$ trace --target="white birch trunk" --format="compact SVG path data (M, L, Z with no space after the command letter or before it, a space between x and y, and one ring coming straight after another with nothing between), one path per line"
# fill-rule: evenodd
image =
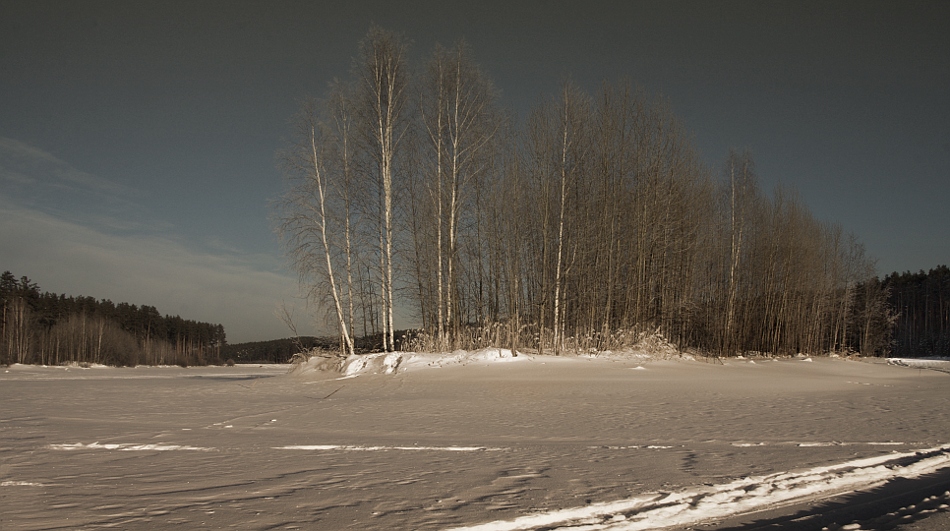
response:
M336 284L332 266L331 253L326 228L325 196L315 140L315 131L311 126L311 140L313 171L313 176L317 185L319 205L319 226L324 252L326 269L336 310L340 332L349 354L352 354L354 350L352 340L349 335L339 294Z
M737 225L737 218L736 211L737 205L735 175L735 169L733 165L730 171L731 179L731 225L732 229L731 252L731 258L729 278L729 291L727 307L727 317L724 335L723 345L724 349L732 346L732 339L737 292L738 288L736 278L741 251L743 231L741 220Z
M565 90L561 159L560 178L561 182L556 260L555 279L555 291L553 303L553 336L555 356L560 354L562 338L561 327L561 288L563 244L565 213L567 190L567 161L568 139L568 112L569 104L567 92Z

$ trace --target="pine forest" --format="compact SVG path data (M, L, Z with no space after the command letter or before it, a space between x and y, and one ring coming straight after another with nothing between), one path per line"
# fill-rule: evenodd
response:
M156 365L203 365L220 362L220 350L226 342L223 325L198 322L175 316L162 316L154 306L139 306L82 296L72 297L41 291L38 285L25 276L18 279L9 271L5 271L0 279L0 363L56 365L71 362L117 366Z

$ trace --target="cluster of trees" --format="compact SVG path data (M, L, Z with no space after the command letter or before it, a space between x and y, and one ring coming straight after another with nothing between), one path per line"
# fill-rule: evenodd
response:
M762 193L750 154L731 152L721 170L713 171L700 161L685 132L665 103L625 84L605 84L593 95L568 82L519 122L499 107L497 90L462 42L450 50L437 46L421 69L408 68L406 39L374 26L360 46L350 80L334 82L323 99L306 103L298 119L293 143L280 157L290 187L279 207L279 232L302 282L312 298L324 304L348 351L353 352L353 335L383 334L383 350L396 348L393 321L395 303L414 309L431 349L464 348L489 344L551 351L616 348L655 333L682 347L723 355L754 351L778 353L849 351L876 354L886 350L891 319L886 308L886 293L860 243L833 224L816 220L794 193L782 190Z
M936 356L950 356L950 269L945 264L925 272L899 274L895 272L884 278L883 285L889 294L889 305L897 315L892 346L892 354L901 357Z
M190 321L177 316L162 316L155 307L131 305L86 297L69 297L41 291L38 285L25 276L18 279L7 270L0 279L0 363L15 363L55 365L66 362L82 362L121 366L178 364L183 365L196 365L220 362L220 349L227 343L223 325Z

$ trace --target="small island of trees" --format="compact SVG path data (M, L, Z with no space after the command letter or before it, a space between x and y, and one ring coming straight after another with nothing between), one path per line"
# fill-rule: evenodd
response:
M815 218L792 190L761 191L752 154L733 150L715 170L702 162L667 103L625 84L607 83L591 93L568 81L520 122L499 106L499 93L463 42L450 49L437 46L424 64L414 69L408 62L408 39L374 26L360 45L350 77L332 84L323 98L306 103L296 121L292 144L279 156L289 187L278 208L278 230L307 294L326 308L347 352L354 352L353 336L381 334L383 351L398 348L392 317L397 306L411 308L422 327L419 345L429 349L477 348L488 345L551 352L621 348L646 335L658 335L680 347L716 356L755 352L775 354L854 352L877 356L888 352L895 319L886 285L879 280L862 244L836 224Z

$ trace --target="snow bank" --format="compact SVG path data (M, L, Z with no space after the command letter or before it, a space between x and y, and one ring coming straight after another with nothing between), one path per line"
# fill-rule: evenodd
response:
M404 359L405 353L391 352L389 353L377 353L361 355L353 355L347 358L343 364L342 371L345 377L353 377L363 373L378 374L394 374Z
M622 362L631 364L631 369L645 370L644 364L663 361L686 362L696 362L696 358L689 353L677 351L671 347L665 350L654 345L651 351L630 347L616 350L593 351L578 354L566 353L560 356L527 354L506 349L491 347L473 351L457 350L453 352L430 353L420 352L385 352L353 355L346 358L311 357L308 361L295 364L290 372L294 374L321 373L328 377L330 373L342 373L342 378L351 378L368 374L390 375L425 369L472 366L489 366L501 363L536 361L540 365L553 362L567 362L572 360ZM743 356L730 359L746 364L757 365L756 361ZM930 360L931 364L945 364L950 372L950 360L938 361ZM814 362L813 358L801 355L794 358L804 362ZM898 359L891 359L892 364L900 364ZM729 365L729 361L719 360L720 364ZM906 360L908 365L921 360Z
M336 372L341 370L341 358L337 357L312 356L305 361L295 361L290 367L289 373L299 375L317 373Z
M950 371L950 358L940 357L929 357L925 358L887 358L887 363L892 365L924 369L933 369L945 371Z
M532 359L524 354L514 353L510 349L485 348L474 351L464 351L460 350L450 353L426 353L404 352L378 353L351 356L343 363L342 372L345 377L353 377L364 374L392 374L429 368L438 368L455 366L482 365L527 361Z
M106 365L97 363L79 362L73 361L61 365L61 366L74 369L108 369L112 367Z

